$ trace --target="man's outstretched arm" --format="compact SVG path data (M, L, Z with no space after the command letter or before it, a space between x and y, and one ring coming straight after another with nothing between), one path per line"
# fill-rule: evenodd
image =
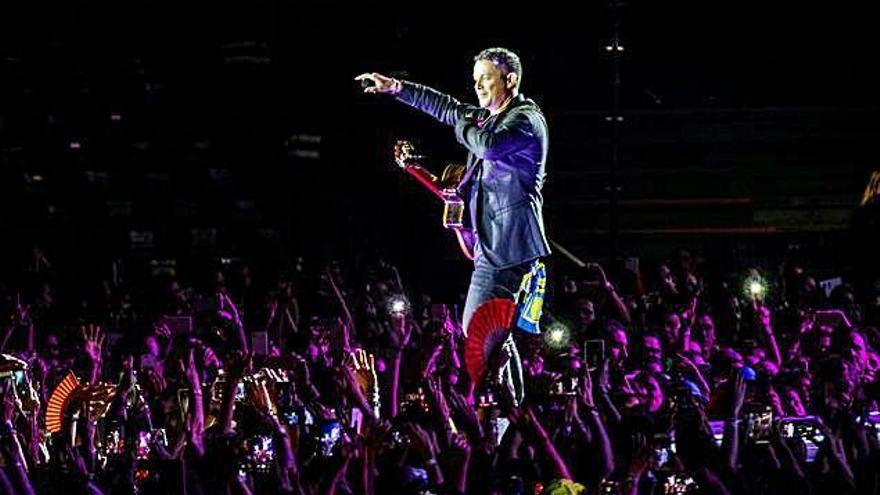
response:
M454 126L467 116L476 114L480 109L476 106L465 104L450 96L424 85L392 78L376 73L365 73L354 78L359 81L372 81L373 85L364 88L364 92L370 94L388 94L396 97L400 101L429 115L448 126Z

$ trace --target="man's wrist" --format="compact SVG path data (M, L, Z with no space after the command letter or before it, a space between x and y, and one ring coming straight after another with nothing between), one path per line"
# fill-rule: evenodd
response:
M392 95L397 96L402 92L403 88L403 82L398 79L393 79L392 87L391 92Z

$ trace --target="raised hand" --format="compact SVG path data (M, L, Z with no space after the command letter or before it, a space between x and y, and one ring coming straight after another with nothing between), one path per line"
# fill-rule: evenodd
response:
M366 423L367 427L364 433L364 444L367 449L375 452L381 449L386 444L392 430L392 426L390 422L385 420L367 421Z
M134 373L134 364L135 360L133 354L127 354L123 356L121 361L122 365L122 371L119 383L117 387L120 392L124 394L128 393L136 383L136 379Z
M340 320L341 342L342 351L349 351L351 347L350 344L350 334L354 327L354 320L345 298L345 294L337 282L329 265L325 270L324 276L329 284L341 307L345 318Z
M454 433L450 440L450 449L453 451L465 456L469 456L472 450L466 435L461 433Z
M247 384L248 393L250 402L256 410L263 414L273 423L277 425L278 421L277 412L277 403L274 391L275 389L274 384L269 384L266 378L261 378Z
M372 353L368 354L364 349L357 349L351 353L352 358L351 363L359 385L362 390L369 398L378 400L379 393L379 389L375 363L375 357Z
M159 373L154 369L151 368L146 370L146 376L151 389L156 395L160 394L167 388L167 383L163 375Z
M172 333L169 327L166 323L161 323L154 326L154 333L158 336L168 340L172 339Z
M90 325L80 327L81 333L84 343L84 350L91 364L88 382L93 384L97 382L101 373L102 361L102 350L105 339L105 336L101 330L100 326L89 324Z
M242 326L242 322L240 318L240 314L237 307L228 295L223 292L219 292L218 295L220 306L218 313L219 316L227 320L232 322L238 326Z
M372 82L372 85L366 86L364 89L364 93L373 94L396 94L400 92L401 88L401 83L396 79L373 72L371 73L363 73L354 78L357 81L365 81Z
M446 426L450 417L450 410L440 382L435 378L431 378L427 380L427 387L431 397L432 397L432 402L439 416L439 418Z
M765 333L772 333L771 317L771 313L769 309L761 303L759 299L755 298L755 315L756 321Z
M311 384L310 369L307 360L302 356L296 353L290 352L284 360L284 364L294 375L294 377L299 379L303 387L309 387Z
M407 317L405 312L394 312L391 316L391 328L390 328L393 345L396 349L403 350L408 344L412 334L413 326Z
M416 423L409 422L404 425L414 447L422 455L424 459L435 459L439 451L437 444L432 434Z
M105 339L105 335L98 325L89 324L88 326L81 326L80 328L86 354L92 363L99 363L102 359L102 350Z
M856 479L849 464L843 439L824 423L820 421L818 427L824 436L824 440L821 444L842 474L852 488Z
M610 283L605 272L603 268L600 264L595 262L587 263L587 268L594 270L598 275L598 283L601 287L606 288L610 286Z
M340 377L349 389L355 401L366 414L377 417L380 409L378 381L375 370L375 360L373 356L369 355L361 348L344 356L344 365L340 372Z
M247 353L240 351L236 351L228 356L226 370L227 380L232 381L238 381L252 368L253 354L251 351Z
M201 390L201 373L196 363L195 354L195 350L190 347L187 357L186 363L182 363L184 366L185 375L187 380L194 391Z
M17 326L27 326L33 323L30 313L30 305L23 305L18 301L17 301L15 309L12 315L12 323Z
M475 410L468 402L465 397L454 389L450 389L449 398L449 402L453 410L457 414L456 418L462 422L471 436L471 440L475 442L479 441L483 435L482 426Z
M223 368L223 364L220 359L212 349L211 347L205 345L201 346L202 354L202 362L205 368Z

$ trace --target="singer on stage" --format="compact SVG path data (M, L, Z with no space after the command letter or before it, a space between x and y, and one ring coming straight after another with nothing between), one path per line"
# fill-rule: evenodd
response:
M365 88L366 93L395 95L396 99L431 116L454 129L457 140L469 151L466 172L457 190L466 197L474 236L474 266L463 315L463 330L467 332L470 319L481 303L496 297L514 298L523 279L550 251L543 223L541 190L544 182L548 145L548 130L545 117L536 103L518 92L524 76L519 56L506 48L488 48L474 57L473 82L479 106L468 104L426 86L373 73L361 74L357 80L370 80L374 84ZM521 371L516 368L508 378L514 382L517 399L522 399ZM519 369L519 360L512 338L504 345L513 357L511 366Z

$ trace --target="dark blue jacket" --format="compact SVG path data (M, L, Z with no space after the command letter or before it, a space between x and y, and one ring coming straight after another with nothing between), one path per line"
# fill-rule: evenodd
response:
M546 174L545 170L548 147L548 131L546 121L540 109L534 102L519 95L498 115L489 117L488 113L476 106L462 103L451 97L425 86L405 81L397 99L432 116L442 123L455 127L457 140L469 150L466 178L459 190L467 193L472 227L476 231L475 264L483 263L495 269L508 268L549 254L550 250L544 228L542 209L543 202L541 191ZM479 117L489 118L480 122Z

